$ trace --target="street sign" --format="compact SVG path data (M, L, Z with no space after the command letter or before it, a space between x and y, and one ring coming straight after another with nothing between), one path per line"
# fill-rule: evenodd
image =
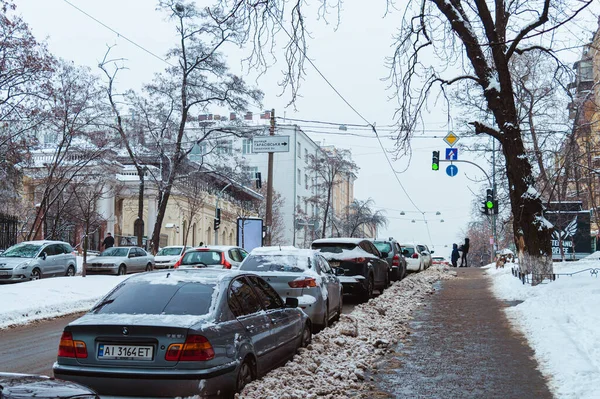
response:
M253 153L285 152L289 152L289 136L275 135L273 136L258 136L253 138Z
M447 160L454 161L458 159L458 149L456 148L446 148L445 159Z
M443 140L451 147L453 147L459 139L459 137L453 133L451 132L445 136Z
M458 167L455 165L451 164L446 168L446 172L448 176L453 177L457 175L458 173Z

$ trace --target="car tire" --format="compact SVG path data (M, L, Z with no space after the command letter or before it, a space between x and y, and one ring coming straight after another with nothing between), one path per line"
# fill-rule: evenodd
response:
M117 275L126 275L127 271L126 266L122 264L122 265L119 266L117 273Z
M386 274L384 286L384 289L387 289L390 285L390 279L389 272L387 273ZM381 290L381 293L383 293L383 290Z
M372 274L369 274L369 276L367 282L367 286L363 291L362 298L364 302L366 302L371 298L373 297L374 285L374 279Z
M302 333L300 347L306 348L312 341L312 329L310 325L311 324L307 322L305 325Z
M329 311L329 305L328 301L326 301L325 306L325 312L323 321L318 327L316 326L314 333L319 332L329 327L329 316L330 318Z
M146 266L145 271L147 271L145 272L152 271L152 264L150 263L149 262Z
M336 316L331 320L334 322L340 321L339 320L343 311L343 294L344 293L340 292L340 297L339 304Z
M42 278L42 274L40 269L38 268L34 268L31 273L30 278L31 281L38 280L39 280Z
M240 366L236 379L236 392L238 393L242 391L245 386L251 382L256 378L255 363L250 357L246 357Z
M65 274L65 275L70 277L75 276L75 270L74 266L70 265L69 265Z

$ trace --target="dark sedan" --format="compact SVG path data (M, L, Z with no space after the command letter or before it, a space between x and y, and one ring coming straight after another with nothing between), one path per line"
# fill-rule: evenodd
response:
M44 376L24 374L0 373L0 399L28 399L32 398L45 399L100 399L95 392L78 384L71 382L58 380Z
M360 296L365 300L371 299L374 290L384 291L382 290L389 285L390 280L388 263L372 242L366 239L352 238L330 238L315 240L311 245L312 249L319 250L322 256L329 261L330 266L336 270L336 274L343 285L344 293L352 293Z
M56 377L84 384L93 388L103 395L157 397L167 397L200 395L204 397L231 397L248 383L291 359L299 347L308 345L311 339L311 324L307 316L297 307L298 299L288 298L286 304L269 284L257 275L213 269L180 269L161 271L134 276L121 283L92 308L90 312L66 326L59 344L58 359L54 366L54 373Z

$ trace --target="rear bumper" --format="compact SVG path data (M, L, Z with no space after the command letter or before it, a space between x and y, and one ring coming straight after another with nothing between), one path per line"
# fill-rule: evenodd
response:
M344 293L360 293L367 289L367 281L365 277L361 275L357 275L355 276L337 276L342 284Z
M234 387L237 374L238 361L234 361L221 366L200 370L195 369L185 370L170 370L152 369L138 370L122 368L100 368L65 365L54 363L53 371L55 378L76 382L89 387L104 395L155 397L167 397L200 395L209 396L217 396L219 392L227 392Z

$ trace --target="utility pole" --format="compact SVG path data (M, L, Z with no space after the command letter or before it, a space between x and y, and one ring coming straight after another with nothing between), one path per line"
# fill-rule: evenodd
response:
M218 227L220 224L220 218L221 216L219 206L219 202L224 192L232 183L228 183L223 189L221 189L217 196L216 200L215 211L215 226L214 233L214 237L215 245L218 245ZM218 219L218 225L216 222Z
M493 242L491 250L491 255L490 262L493 262L495 258L495 251L497 247L498 243L497 234L497 214L496 216L497 209L494 209L491 216L492 226L492 232ZM496 158L495 154L496 150L495 140L496 139L492 138L492 146L493 144L492 153L492 185L493 197L497 202L497 190L496 185L495 166Z
M270 246L272 244L271 240L272 236L272 223L273 179L273 152L268 152L268 168L267 187L266 210L265 214L267 231L266 232L266 246ZM275 110L272 108L270 118L270 124L269 135L273 137L275 130Z

